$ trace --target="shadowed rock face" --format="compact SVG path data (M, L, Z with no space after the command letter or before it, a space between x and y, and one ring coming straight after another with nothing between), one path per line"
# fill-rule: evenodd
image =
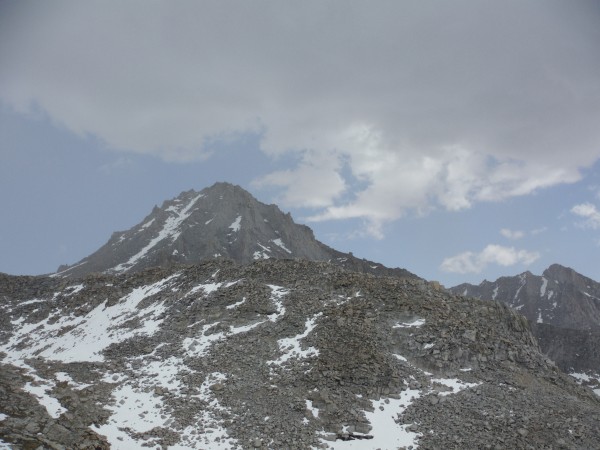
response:
M217 258L227 258L245 264L261 259L303 259L315 261L328 261L351 270L382 275L416 277L405 269L390 269L376 263L356 258L350 254L339 252L316 240L311 229L303 225L295 224L290 215L282 213L276 205L267 205L258 201L242 188L226 183L217 183L211 187L198 192L191 190L180 194L177 198L164 202L161 208L157 207L141 222L127 231L114 233L108 242L93 254L71 266L60 266L57 275L61 277L76 277L91 273L123 273L141 270L145 268L184 263L196 263Z
M555 361L562 370L569 372L591 371L600 375L600 357L598 350L600 343L600 284L595 281L561 265L555 264L544 271L542 276L536 276L528 272L512 277L502 277L494 282L484 281L478 286L464 284L451 288L451 292L486 300L494 300L504 303L525 316L531 322L533 331L543 352Z
M450 294L418 279L376 276L348 271L326 262L268 259L245 265L223 260L113 274L98 274L77 278L0 276L0 365L0 440L19 447L39 445L72 448L138 448L179 445L184 448L323 448L361 437L372 448L392 448L418 444L420 448L576 448L595 448L600 434L600 400L588 389L578 386L540 353L525 319L502 304Z

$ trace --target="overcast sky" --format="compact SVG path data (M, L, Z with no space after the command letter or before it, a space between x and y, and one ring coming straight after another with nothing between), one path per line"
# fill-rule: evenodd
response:
M298 222L310 225L320 240L336 248L451 285L531 271L537 273L556 261L600 281L600 2L539 0L477 1L250 1L193 2L123 1L24 1L0 1L0 271L15 274L52 273L60 263L75 263L107 241L113 231L131 228L161 202L191 188L199 190L221 180L239 184L265 203L276 202Z

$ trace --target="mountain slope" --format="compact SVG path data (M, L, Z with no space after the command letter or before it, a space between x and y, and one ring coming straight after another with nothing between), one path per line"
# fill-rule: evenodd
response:
M474 448L594 448L599 438L600 399L565 376L540 353L524 319L503 305L448 294L421 280L380 277L347 271L326 262L269 259L243 266L223 260L116 274L97 274L75 279L0 276L0 397L0 440L20 448L46 447L136 449L161 447L170 449L393 448L408 446L455 449Z
M479 285L462 284L450 289L452 292L481 299L501 301L522 314L532 322L552 325L557 327L577 329L600 329L600 283L584 276L569 268L554 264L544 271L541 277L525 272L517 276L500 278L494 282L484 281Z
M180 194L177 198L164 202L161 208L157 207L141 222L127 231L114 233L106 244L91 255L71 266L60 266L57 277L76 277L91 273L123 273L137 271L150 267L167 266L171 264L194 263L222 257L244 264L260 259L303 259L317 261L328 261L351 270L375 274L416 277L405 269L389 269L379 264L357 258L352 255L337 251L316 240L311 229L306 226L295 224L290 215L282 213L277 206L261 203L240 187L225 183L218 183L199 192L192 190Z
M451 292L486 300L494 300L504 303L525 316L531 323L532 330L544 354L551 358L564 372L579 374L583 373L600 383L600 283L582 275L569 268L554 264L544 271L542 276L536 276L528 272L512 277L503 277L493 282L485 281L478 285L464 284L451 288Z

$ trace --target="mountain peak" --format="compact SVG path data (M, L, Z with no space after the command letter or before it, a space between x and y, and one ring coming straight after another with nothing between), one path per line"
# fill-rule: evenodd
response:
M126 231L114 233L106 244L94 253L73 266L61 267L56 276L75 277L95 272L110 273L135 272L149 267L166 266L173 264L192 264L216 258L229 258L241 264L246 264L259 259L303 259L317 261L332 261L339 265L363 272L392 274L413 277L410 273L401 269L388 269L378 264L356 258L350 254L341 253L316 240L312 231L309 227L295 223L289 213L285 214L275 205L268 205L258 201L248 192L239 186L224 182L219 182L198 192L192 189L184 192L154 208L151 213L138 224Z

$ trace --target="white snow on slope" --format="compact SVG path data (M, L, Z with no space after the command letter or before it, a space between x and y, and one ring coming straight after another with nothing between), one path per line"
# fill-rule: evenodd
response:
M289 291L282 287L274 285L267 285L271 290L271 301L274 302L277 309L277 313L270 316L269 319L270 321L275 322L285 314L285 307L283 306L282 297L286 295Z
M155 218L153 218L147 222L140 227L140 231L145 229L149 227L155 222Z
M246 297L243 297L242 300L239 301L233 304L229 305L226 306L226 309L234 309L240 306L246 302Z
M394 328L403 328L420 327L425 324L425 319L420 318L412 321L413 322L397 323L397 324L392 327Z
M545 296L548 283L548 280L544 277L542 277L542 284L540 288L540 296L543 297Z
M156 283L135 289L115 304L111 306L104 302L83 316L69 315L59 312L37 323L22 323L23 319L12 323L18 327L9 341L0 348L7 353L8 362L17 364L26 358L40 355L48 359L69 362L86 361L91 362L103 360L102 351L110 345L122 341L139 334L151 335L155 333L163 320L158 318L165 310L163 303L156 303L141 310L137 308L142 300L161 291L180 274L175 274ZM141 327L135 329L123 328L122 325L134 317L141 317Z
M150 390L146 391L128 384L124 384L113 391L114 405L105 407L113 412L107 423L101 426L91 425L92 429L100 434L105 435L111 445L111 449L120 450L142 450L149 447L142 445L145 443L143 438L132 439L123 428L127 427L138 433L142 433L156 427L164 426L168 418L163 413L164 406L162 400Z
M518 299L520 292L525 285L526 283L526 275L524 274L520 274L522 275L519 275L520 282L521 284L517 290L513 298L513 301Z
M183 208L179 209L175 206L169 207L166 211L175 213L167 218L163 227L159 232L157 236L152 239L149 243L136 254L131 257L127 262L119 264L112 269L111 270L115 272L119 272L127 270L135 264L160 242L166 239L169 239L174 242L181 233L180 226L191 215L193 205L205 194L200 194L195 197Z
M237 281L224 282L220 282L202 283L195 286L190 289L186 295L186 296L190 296L195 294L200 291L203 291L204 295L206 296L218 290L222 287L227 288L233 286L241 280L235 280ZM215 279L216 273L211 277Z
M416 447L419 434L407 430L409 425L405 424L397 424L395 420L399 414L402 414L411 403L421 395L421 391L411 389L402 392L399 399L383 399L372 402L373 412L365 411L365 416L373 428L368 434L373 436L373 439L366 439L346 441L338 440L334 442L330 442L322 441L327 444L329 449L338 450L344 450L348 449L357 450L388 449L394 449L411 446Z
M216 343L227 338L227 337L250 331L266 321L260 321L236 327L230 326L227 330L214 333L210 333L209 330L219 324L220 322L204 325L196 337L186 338L182 341L182 346L189 356L200 357L205 356L212 346Z
M88 263L88 261L83 261L79 263L72 266L70 266L66 269L62 271L49 275L51 278L57 277L75 268Z
M462 390L475 387L480 385L482 383L471 383L465 382L459 379L453 378L434 378L430 380L433 383L438 383L442 385L451 389L451 391L444 392L440 392L439 395L444 396L455 394Z
M598 297L593 296L588 293L584 291L579 291L588 297L596 300L600 300Z
M276 239L270 241L274 243L274 244L278 246L288 253L290 254L292 253L284 244L280 238Z
M230 229L234 232L239 232L239 231L241 228L241 222L242 216L240 215L238 215L234 222L228 227Z
M497 296L499 287L497 286L499 285L496 285L493 292L492 299L493 300L495 300Z
M575 378L578 384L584 384L590 387L596 395L600 396L600 374L594 374L590 375L585 373L574 373L576 372L568 374L572 377Z
M67 411L56 398L52 397L48 392L54 387L54 384L46 380L44 380L36 376L32 373L28 374L36 379L32 382L27 382L23 388L27 392L28 392L37 398L40 404L44 406L50 416L56 419L60 417L61 414Z
M289 338L285 338L278 340L278 345L282 355L276 360L267 362L269 364L282 365L292 358L304 359L313 356L318 356L319 350L313 347L309 347L303 350L300 343L301 340L309 335L315 327L317 319L323 314L320 313L305 321L305 331L301 334Z
M64 289L63 292L63 296L71 296L76 294L82 290L84 289L85 285L83 284L78 284L76 285L70 286Z
M209 330L218 324L219 322L215 323L203 326L203 327L198 336L193 338L185 338L182 343L184 348L188 354L188 356L201 357L205 355L213 344L223 339L225 336L225 332L212 333L206 334Z
M269 259L270 257L268 253L271 253L271 249L270 248L259 243L256 244L263 250L258 250L253 253L253 258L254 260L263 259Z
M73 380L70 375L64 372L56 372L55 375L56 380L60 382L65 382L69 384L72 389L76 390L80 390L85 388L89 386L91 386L91 384L86 384L78 383Z

